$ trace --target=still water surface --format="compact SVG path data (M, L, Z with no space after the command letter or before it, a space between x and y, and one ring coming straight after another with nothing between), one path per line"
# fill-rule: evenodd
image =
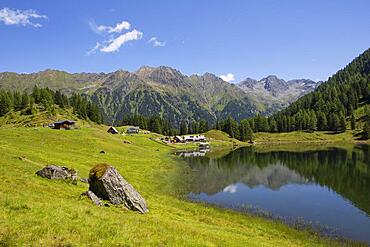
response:
M291 221L303 221L313 225L317 225L331 233L348 238L363 241L370 244L370 145L359 145L349 148L327 147L316 150L311 147L306 149L310 151L294 151L297 147L286 148L282 151L274 151L274 147L269 149L248 147L238 149L222 156L215 157L211 155L202 153L186 154L182 154L193 170L193 178L190 188L189 197L194 200L201 201L235 209L245 209L251 212L267 212L277 218L289 219ZM276 150L282 147L277 146Z

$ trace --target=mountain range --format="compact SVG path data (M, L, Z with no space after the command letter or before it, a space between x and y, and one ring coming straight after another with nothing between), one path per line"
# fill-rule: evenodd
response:
M147 116L159 114L177 126L183 120L194 120L205 119L213 124L217 119L223 119L230 115L237 120L253 116L259 113L267 115L282 109L301 96L314 90L318 84L312 80L302 79L286 81L274 76L269 76L258 81L248 78L236 84L229 83L214 74L208 73L188 76L173 68L164 66L156 67L144 66L134 72L120 70L110 73L71 73L55 70L49 70L28 74L21 74L10 72L0 73L0 89L21 91L30 90L36 85L40 87L48 87L54 90L60 90L68 95L77 92L89 96L102 110L106 123L119 123L124 114L141 114Z
M315 90L316 88L322 82L317 82L307 79L298 79L286 81L281 79L274 75L270 75L258 81L254 79L248 78L236 84L239 88L245 92L256 104L263 104L265 110L264 114L269 114L284 108L302 96Z

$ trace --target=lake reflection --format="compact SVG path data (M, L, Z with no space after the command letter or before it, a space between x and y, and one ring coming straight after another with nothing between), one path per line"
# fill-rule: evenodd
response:
M303 219L308 222L314 222L335 229L337 233L345 237L363 241L370 243L370 148L366 144L348 149L336 148L321 148L321 150L314 150L298 152L287 149L283 151L267 151L260 147L249 147L236 150L222 157L214 158L208 154L205 156L185 157L194 172L189 195L191 199L233 208L243 208L248 207L257 208L271 213L275 216L293 219Z

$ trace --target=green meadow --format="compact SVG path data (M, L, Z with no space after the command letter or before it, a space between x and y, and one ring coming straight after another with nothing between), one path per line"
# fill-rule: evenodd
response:
M186 199L187 187L191 180L189 167L183 161L172 154L173 148L151 140L152 135L113 135L106 133L106 126L85 126L78 130L62 131L39 127L0 127L0 246L177 246L335 246L341 243L320 237L312 232L296 230L281 223L247 214L191 202ZM105 207L98 207L86 198L79 195L88 189L88 184L78 182L77 186L67 182L50 180L39 177L34 173L48 164L61 165L76 169L81 177L87 177L90 170L96 163L110 163L138 190L147 201L150 212L144 215L115 206ZM101 149L107 153L100 154Z

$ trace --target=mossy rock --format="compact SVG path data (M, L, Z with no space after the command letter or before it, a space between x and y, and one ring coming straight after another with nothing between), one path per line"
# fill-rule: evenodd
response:
M92 181L100 179L105 173L110 166L110 165L103 163L95 165L92 169L91 169L89 173L89 177L90 181Z
M113 166L103 163L95 165L90 171L89 178L89 191L90 191L99 198L104 200L108 200L115 205L122 204L125 208L143 213L147 213L148 209L146 203L144 199L135 189L132 185L127 182ZM94 202L96 204L100 204L95 202Z

